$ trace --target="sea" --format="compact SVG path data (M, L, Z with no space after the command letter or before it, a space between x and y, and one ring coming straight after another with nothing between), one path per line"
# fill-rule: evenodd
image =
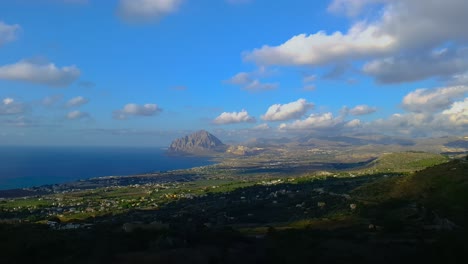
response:
M121 176L189 168L214 164L209 158L180 156L170 156L165 154L165 150L161 148L139 147L44 147L9 146L0 148L0 190L20 188L62 183L102 176Z

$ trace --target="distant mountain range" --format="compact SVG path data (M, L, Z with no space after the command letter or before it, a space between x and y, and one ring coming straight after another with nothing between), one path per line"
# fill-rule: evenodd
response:
M197 155L204 154L212 154L218 152L225 152L228 147L220 140L215 136L204 130L201 130L194 133L181 138L175 139L171 144L168 150L169 153L174 154L193 154Z
M230 155L243 156L256 154L281 148L286 148L290 150L296 149L319 148L329 148L352 147L369 146L367 147L390 146L404 148L408 150L420 150L434 152L452 153L453 151L464 152L468 150L468 139L461 137L425 138L402 138L376 134L360 135L325 136L321 135L311 135L291 137L273 138L254 138L249 140L242 145L229 145L225 144L219 139L205 130L201 130L191 134L174 140L168 149L168 154L209 155L224 153Z

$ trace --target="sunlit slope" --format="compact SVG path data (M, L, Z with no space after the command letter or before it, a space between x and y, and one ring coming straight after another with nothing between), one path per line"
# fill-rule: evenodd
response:
M372 169L376 172L384 172L388 171L397 172L409 172L414 171L421 170L425 168L443 163L449 160L444 156L439 154L424 152L399 152L397 153L392 153L384 154L374 161L367 166Z

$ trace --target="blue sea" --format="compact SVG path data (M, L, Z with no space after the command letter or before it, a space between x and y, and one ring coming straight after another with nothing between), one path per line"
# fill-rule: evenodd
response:
M167 156L164 149L158 148L114 147L0 147L0 189L8 189L28 187L68 182L95 177L106 176L119 176L179 169L183 169L214 164L208 158Z

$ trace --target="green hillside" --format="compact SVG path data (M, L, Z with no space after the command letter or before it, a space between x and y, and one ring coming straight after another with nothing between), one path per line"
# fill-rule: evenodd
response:
M353 196L365 203L383 205L393 204L402 206L408 203L415 203L428 209L441 216L446 217L454 221L458 224L468 226L468 160L454 160L449 162L421 170L410 175L390 178L385 178L361 187L357 189L353 192ZM397 155L392 155L394 159Z
M410 172L423 169L432 166L440 164L449 161L445 156L439 154L424 152L401 152L397 153L392 153L384 154L369 165L374 170L378 172L384 172L388 171L397 172Z

